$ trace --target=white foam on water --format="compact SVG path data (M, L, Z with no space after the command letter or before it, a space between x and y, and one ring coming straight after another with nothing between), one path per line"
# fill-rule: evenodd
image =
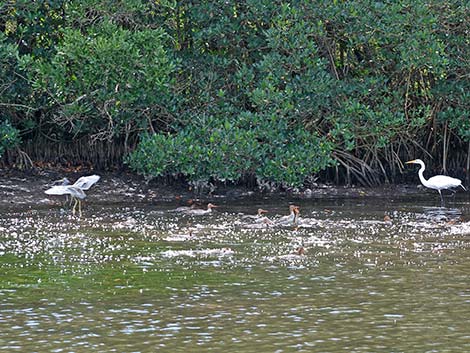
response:
M169 250L162 252L162 257L177 257L181 256L190 257L210 257L214 256L216 257L234 255L235 251L229 248L216 248L214 249L207 249L185 250Z

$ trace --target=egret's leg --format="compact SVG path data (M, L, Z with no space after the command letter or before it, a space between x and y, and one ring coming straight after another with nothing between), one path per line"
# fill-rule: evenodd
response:
M81 200L78 200L79 208L79 216L82 217L81 202Z
M72 211L74 217L75 215L76 209L75 211L78 201L78 199L75 199L75 201Z
M64 208L65 207L69 201L69 197L66 193L65 197L65 201L63 203Z
M455 200L455 196L456 198L457 191L453 189L449 189L452 193L452 195L451 195L453 199L454 202Z
M441 202L441 206L444 206L444 201L441 190L438 190L438 191L440 195Z

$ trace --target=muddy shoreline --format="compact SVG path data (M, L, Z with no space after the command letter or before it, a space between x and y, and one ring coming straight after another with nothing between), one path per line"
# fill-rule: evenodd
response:
M102 203L120 203L124 202L145 203L170 202L181 203L190 198L199 199L203 202L210 200L223 198L232 199L255 197L286 197L294 199L360 198L370 197L379 198L401 197L428 192L423 190L419 185L386 185L374 188L337 186L332 185L320 184L311 189L287 191L262 192L254 188L218 185L212 193L204 192L197 195L188 185L167 185L153 181L148 182L144 178L128 172L116 172L112 173L98 173L102 179L87 194L87 200ZM73 182L81 176L95 173L94 171L64 172L53 170L36 170L34 174L10 169L0 169L0 207L10 207L16 205L31 206L41 204L54 204L58 198L49 196L43 193L54 181L64 177L68 178Z

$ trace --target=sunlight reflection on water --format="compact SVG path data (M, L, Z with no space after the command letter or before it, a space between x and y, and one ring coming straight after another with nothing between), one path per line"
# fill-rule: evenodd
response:
M177 206L173 204L150 206L89 205L89 216L78 219L61 212L59 208L41 208L24 213L20 209L4 212L0 221L0 250L3 275L0 290L0 351L34 351L38 343L46 351L129 351L152 352L158 347L169 352L188 350L205 352L234 351L413 351L417 349L441 351L469 351L470 347L467 330L467 318L470 314L468 280L470 265L469 201L457 203L450 208L433 207L404 201L386 201L373 199L299 200L301 220L297 225L255 227L241 221L241 213L254 214L259 207L269 209L269 218L275 219L285 215L288 204L282 200L219 200L220 208L211 215L196 217L166 211Z

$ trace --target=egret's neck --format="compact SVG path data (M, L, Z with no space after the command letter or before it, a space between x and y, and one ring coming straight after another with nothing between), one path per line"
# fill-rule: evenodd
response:
M424 177L423 173L425 169L425 165L424 164L420 164L421 166L420 170L418 172L420 180L423 185L427 186L427 181Z

